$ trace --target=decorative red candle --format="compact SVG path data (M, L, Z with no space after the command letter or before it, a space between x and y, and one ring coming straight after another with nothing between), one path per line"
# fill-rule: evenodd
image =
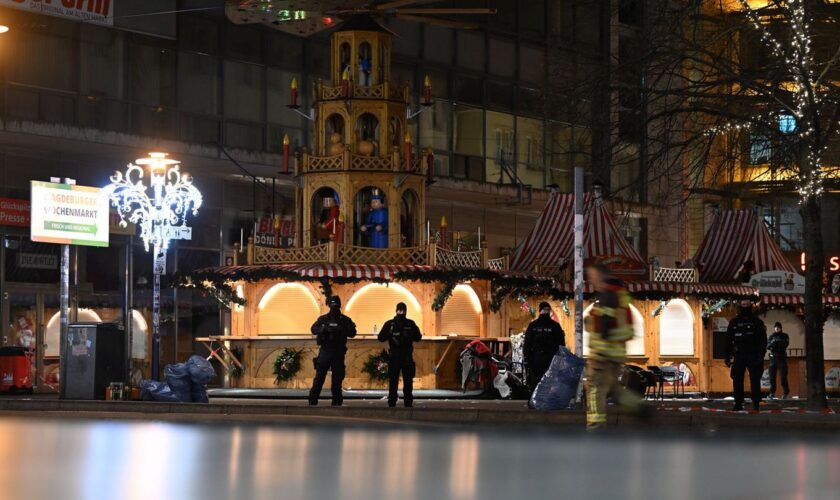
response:
M440 246L443 248L447 248L447 222L445 216L442 216L440 224L441 244Z
M289 154L290 140L288 134L285 134L283 140L283 173L288 175L289 171Z
M291 82L290 97L290 107L297 107L298 91L298 84L296 78L293 78Z
M414 171L414 167L412 159L413 154L412 147L413 147L410 133L406 132L404 138L404 157L405 167L406 171Z
M431 82L429 76L425 74L423 88L423 93L424 105L431 105Z
M341 89L342 97L347 98L349 94L349 79L350 77L348 68L346 68L342 74Z

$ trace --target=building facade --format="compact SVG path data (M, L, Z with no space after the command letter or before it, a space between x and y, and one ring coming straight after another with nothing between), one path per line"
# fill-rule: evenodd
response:
M275 219L283 221L283 238L291 238L286 224L293 213L293 177L282 174L283 138L288 134L293 152L312 145L310 121L288 108L291 80L298 80L301 109L308 110L314 83L330 79L330 48L327 33L301 39L261 25L235 25L225 18L222 0L155 0L138 16L117 10L112 27L12 7L13 2L0 2L0 17L10 30L0 36L0 199L1 272L3 344L14 345L27 336L35 339L40 384L52 383L57 362L58 247L30 242L26 215L30 181L67 176L82 185L104 186L113 172L151 151L163 150L181 162L205 197L190 241L179 241L168 255L168 275L223 263L249 235L271 233ZM456 6L497 8L499 13L480 21L480 28L468 31L388 19L383 21L395 34L391 80L421 90L426 74L431 79L434 104L407 124L416 147L433 149L436 179L426 196L426 214L433 231L445 217L449 234L473 244L479 231L494 257L509 251L529 233L552 188L571 191L573 165L586 166L588 189L609 164L601 152L612 148L613 124L623 110L584 103L584 114L568 114L549 104L557 66L552 56L560 46L564 60L595 67L617 54L619 34L640 29L616 1L463 0ZM146 370L151 301L151 259L136 236L114 226L109 249L74 248L71 284L74 313L78 320L131 321L135 369ZM163 294L162 364L182 360L197 349L193 337L225 332L227 314L210 298L188 290L169 290ZM682 258L677 214L636 193L635 185L613 194L621 202L620 229L646 259L657 254L666 262ZM627 185L633 171L621 170L612 184Z

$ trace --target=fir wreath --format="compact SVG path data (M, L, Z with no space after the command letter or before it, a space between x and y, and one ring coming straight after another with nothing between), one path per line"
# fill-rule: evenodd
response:
M273 372L276 376L275 380L275 384L294 378L301 368L302 350L297 350L290 348L285 348L275 359L273 367Z
M389 353L385 350L383 350L378 353L371 353L363 365L363 372L367 374L372 380L381 381L388 380L389 358Z

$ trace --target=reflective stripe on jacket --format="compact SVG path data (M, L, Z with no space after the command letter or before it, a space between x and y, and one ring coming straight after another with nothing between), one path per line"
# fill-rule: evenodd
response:
M599 300L594 305L591 313L586 322L587 331L590 333L589 340L590 355L595 357L619 361L626 357L626 342L632 338L634 334L632 316L630 308L631 296L621 283L617 281L607 285L607 289L599 294Z

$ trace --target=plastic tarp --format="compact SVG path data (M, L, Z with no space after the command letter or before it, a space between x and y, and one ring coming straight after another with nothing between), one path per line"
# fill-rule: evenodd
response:
M169 402L182 402L175 393L173 393L169 385L165 382L150 380L144 380L140 382L140 392L141 400L146 401Z
M539 410L555 410L567 408L576 394L582 375L585 363L583 359L576 356L565 347L561 347L552 360L550 367L537 385L529 401L529 407Z

